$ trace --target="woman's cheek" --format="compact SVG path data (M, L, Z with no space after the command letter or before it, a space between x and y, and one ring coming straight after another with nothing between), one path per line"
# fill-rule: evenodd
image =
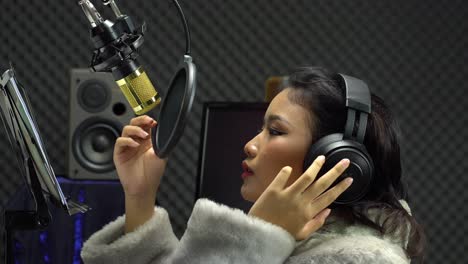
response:
M268 168L268 174L271 174L270 181L272 181L282 168L286 166L291 166L292 161L289 156L286 146L283 147L279 144L272 144L272 145L265 149L263 160L267 162L265 162L265 167Z
M289 166L293 168L292 172L289 182L292 183L302 174L303 170L303 161L306 153L308 149L304 146L290 144L288 148L283 148L282 151L277 151L282 155L278 155L275 160L274 159L275 164L279 164L278 167L278 172L283 166Z

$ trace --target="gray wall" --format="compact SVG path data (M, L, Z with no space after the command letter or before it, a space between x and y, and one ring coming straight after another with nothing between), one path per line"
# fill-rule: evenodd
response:
M169 208L176 233L182 233L190 212L196 177L202 104L206 101L262 101L264 93L264 80L271 75L285 74L293 67L303 65L318 65L332 68L367 80L372 90L386 100L395 112L403 130L402 147L404 174L409 186L413 211L426 229L429 241L427 263L456 263L468 257L464 250L468 228L464 223L468 213L465 207L468 163L463 161L468 149L466 142L468 117L465 79L468 75L467 28L468 4L461 0L404 0L381 1L359 0L302 0L255 0L198 0L181 2L191 27L194 59L199 69L197 94L193 111L184 135L171 159L159 195L160 204ZM90 43L85 18L75 1L1 1L0 18L0 64L5 70L10 60L14 64L18 77L28 91L52 164L58 174L65 174L69 76L69 69L88 66L90 59ZM119 1L122 11L148 23L148 31L142 51L142 62L153 80L163 92L184 50L183 30L171 1ZM8 155L9 143L5 138L4 129L0 129L0 149L4 151L0 159L0 202L4 205L22 183L13 159Z

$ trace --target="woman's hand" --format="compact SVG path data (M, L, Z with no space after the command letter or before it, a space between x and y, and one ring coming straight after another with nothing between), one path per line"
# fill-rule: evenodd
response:
M151 129L155 127L157 123L147 115L133 118L129 125L125 126L122 133L122 136L117 139L114 150L114 157L113 157L117 172L125 193L127 196L136 197L154 196L158 187L166 165L166 161L157 157L152 147L151 138Z
M154 153L151 140L151 130L158 123L148 116L139 116L131 120L130 125L125 126L121 136L116 141L113 158L119 178L125 193L125 200L126 218L125 231L130 232L150 219L154 212L154 206L156 198L156 193L165 170L166 160L160 158Z
M319 156L307 170L294 183L287 187L285 186L291 173L291 167L284 167L279 173L266 190L262 194L249 211L249 215L255 216L269 222L282 227L298 240L303 240L323 226L324 223L330 212L330 209L326 209L333 201L351 185L352 179L348 177L329 190L327 190L331 185L345 170L349 165L349 160L345 159L341 161L333 168L314 182L317 175L325 161L324 156Z

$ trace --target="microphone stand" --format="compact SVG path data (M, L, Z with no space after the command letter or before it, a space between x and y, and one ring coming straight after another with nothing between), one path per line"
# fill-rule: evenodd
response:
M88 206L74 202L72 200L65 198L51 166L48 160L41 138L30 109L30 105L25 91L15 80L13 69L9 69L0 76L0 116L3 122L13 150L19 163L19 171L23 176L25 181L29 187L35 203L35 210L6 210L4 215L5 217L5 224L6 264L14 264L14 233L18 230L32 230L43 229L48 226L52 219L47 202L48 200L60 206L71 215L78 213L83 213L90 209Z

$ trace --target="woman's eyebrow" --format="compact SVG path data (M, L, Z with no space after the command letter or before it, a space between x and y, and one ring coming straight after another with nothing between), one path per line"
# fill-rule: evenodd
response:
M269 124L274 121L279 121L284 122L289 125L292 126L292 124L283 117L279 115L276 115L272 114L274 115L269 115L265 117L264 122L265 124Z

